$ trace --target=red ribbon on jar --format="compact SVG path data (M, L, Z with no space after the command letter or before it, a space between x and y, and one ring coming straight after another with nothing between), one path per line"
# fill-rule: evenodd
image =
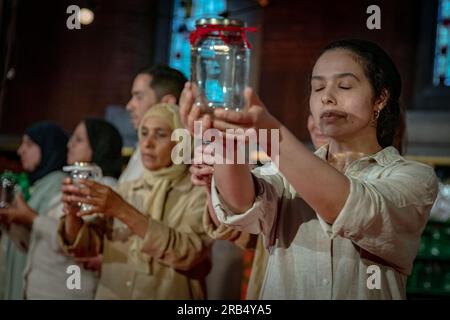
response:
M217 25L207 24L204 25L198 26L195 30L190 33L189 37L191 45L194 45L197 40L213 32L217 32L219 37L221 38L224 43L229 44L229 42L226 35L223 34L223 32L235 32L240 34L244 42L249 50L251 47L246 35L246 32L255 32L257 31L256 27L250 27L228 26Z

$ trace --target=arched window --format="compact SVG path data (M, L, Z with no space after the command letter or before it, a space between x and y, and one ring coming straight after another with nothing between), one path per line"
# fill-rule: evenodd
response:
M421 18L419 30L419 42L417 54L417 60L415 96L413 109L446 110L450 110L450 4L450 0L421 0Z
M169 64L170 66L179 70L188 78L190 77L190 54L189 33L195 29L195 21L200 18L205 17L217 17L227 10L226 0L174 0L172 27L172 32L170 44L170 51Z
M437 15L436 37L435 44L435 49L433 75L433 84L436 86L450 86L450 52L449 48L450 44L450 0L439 0Z

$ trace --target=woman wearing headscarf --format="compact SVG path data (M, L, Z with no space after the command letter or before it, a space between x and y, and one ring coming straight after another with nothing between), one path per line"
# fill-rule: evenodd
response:
M66 161L66 148L68 137L61 127L51 122L40 122L27 129L23 135L22 142L17 152L20 158L22 166L28 174L30 186L30 197L27 203L20 194L16 196L14 205L8 208L0 209L0 215L3 228L7 229L9 236L6 245L4 299L23 299L23 273L26 261L26 251L29 246L30 234L28 228L17 222L26 217L31 210L37 216L47 213L51 206L51 200L60 190L64 175L60 170Z
M202 227L202 214L206 207L206 194L203 189L192 185L187 164L173 164L170 153L177 142L171 141L171 135L174 130L182 128L178 107L174 105L162 104L153 107L144 115L139 131L139 141L145 172L143 176L137 180L119 184L116 192L110 188L91 181L81 181L83 188L72 185L70 179L66 179L63 189L63 198L66 215L61 221L60 236L63 248L76 256L94 256L103 251L103 261L100 281L95 299L202 299L206 298L205 285L205 278L210 267L209 253L210 241ZM128 227L130 233L128 239L116 240L106 221L112 218L118 219ZM79 202L93 205L93 209L85 214L102 213L103 217L94 222L83 221L80 217Z
M24 275L24 293L26 299L93 299L98 281L98 276L96 272L91 271L80 268L80 281L79 286L75 283L76 290L67 284L69 276L67 272L74 271L69 267L81 261L74 261L73 257L64 254L58 245L57 234L59 219L62 215L63 206L61 200L60 192L51 200L51 209L39 216L32 210L25 211L21 217L11 216L19 223L31 229L31 240ZM95 163L102 169L103 175L101 182L107 185L114 186L121 170L121 156L122 140L120 134L114 126L101 119L86 119L78 124L68 143L67 163L72 164L79 162Z

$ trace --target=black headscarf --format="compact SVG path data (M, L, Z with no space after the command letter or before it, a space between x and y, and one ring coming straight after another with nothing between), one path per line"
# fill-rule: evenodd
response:
M37 123L25 130L24 134L26 135L35 143L40 147L41 155L41 160L36 169L28 174L31 185L32 184L39 179L52 172L61 169L66 162L67 148L68 136L64 130L58 125L54 123L45 121Z
M117 178L121 175L122 163L121 153L122 149L122 138L118 130L111 124L105 120L92 118L84 120L87 131L89 142L92 149L92 162L101 167L104 176L108 176Z

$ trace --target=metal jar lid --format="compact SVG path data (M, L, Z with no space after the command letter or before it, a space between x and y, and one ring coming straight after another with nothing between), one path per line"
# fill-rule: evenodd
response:
M63 171L68 172L76 170L79 171L89 171L94 169L98 167L98 166L92 163L86 162L76 162L72 165L64 166L63 169Z
M231 26L244 27L244 22L240 20L236 19L220 18L202 18L197 20L196 20L195 24L197 25L195 26L208 25L227 26Z

